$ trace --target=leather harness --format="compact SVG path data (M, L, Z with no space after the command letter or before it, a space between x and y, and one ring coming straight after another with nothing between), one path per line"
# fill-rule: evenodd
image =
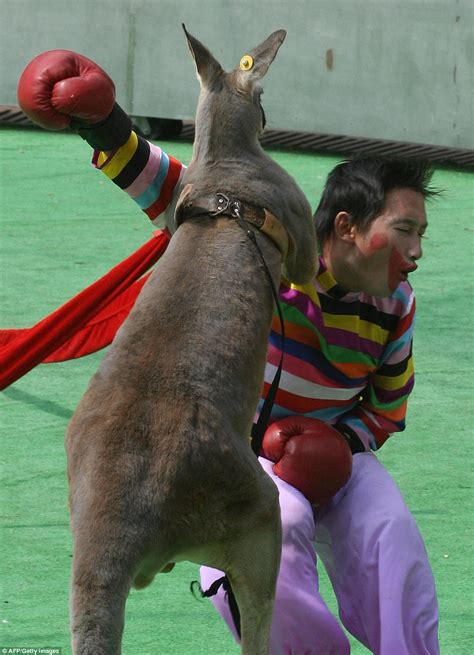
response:
M176 222L178 226L186 220L201 215L208 215L213 217L226 216L236 219L240 218L252 225L272 240L281 253L282 261L286 260L290 245L290 238L287 231L277 217L265 208L238 199L219 192L213 194L200 196L191 200L187 199L192 185L187 185L184 189L175 214Z
M192 185L188 184L184 188L176 209L175 218L178 227L185 221L198 216L205 215L213 217L227 216L237 221L253 243L263 264L266 274L268 278L281 323L282 351L279 365L260 412L257 422L253 424L251 434L251 447L257 457L259 457L264 434L268 424L281 377L285 335L284 322L277 291L275 287L264 257L253 232L246 227L245 223L252 225L272 240L281 253L282 262L286 261L291 242L287 231L282 224L269 210L227 195L221 192L213 194L200 196L190 201L189 197ZM196 585L202 597L210 597L215 595L222 585L227 596L231 613L237 632L241 637L240 612L231 586L228 577L225 575L215 581L208 590L204 591L196 580L192 582L190 588L194 595Z

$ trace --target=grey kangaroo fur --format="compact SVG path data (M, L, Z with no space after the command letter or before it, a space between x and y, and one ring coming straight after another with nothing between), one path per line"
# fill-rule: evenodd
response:
M120 653L126 600L131 587L142 588L177 562L187 560L226 571L241 613L242 654L265 655L269 652L269 636L281 545L281 530L277 488L260 466L249 444L250 429L262 388L273 301L269 283L253 243L236 221L229 217L202 215L184 221L177 229L172 217L168 226L175 234L92 380L73 417L66 436L71 522L74 544L71 590L71 629L74 655L115 655ZM192 160L182 180L190 198L222 192L270 210L281 222L289 234L291 249L282 270L295 283L307 283L317 272L316 242L310 205L292 178L264 153L257 140L263 124L258 80L266 73L287 33L280 29L249 53L254 65L247 71L238 66L227 74L208 50L185 30L201 85ZM283 264L280 252L271 239L252 227L277 287Z

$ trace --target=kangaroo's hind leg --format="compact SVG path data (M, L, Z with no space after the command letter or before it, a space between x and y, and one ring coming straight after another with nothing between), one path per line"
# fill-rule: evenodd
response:
M227 575L238 605L240 614L241 646L243 655L269 655L269 641L276 585L281 553L281 523L277 494L271 511L266 512L268 520L253 526L242 538L233 542Z
M144 545L151 539L140 512L133 512L133 503L121 500L103 488L98 489L90 483L90 477L84 476L79 482L72 480L70 486L71 526L74 544L71 586L71 602L70 615L73 651L74 655L120 655L124 623L125 605L135 574L139 570L145 551Z
M125 606L132 579L130 573L130 558L125 556L119 543L109 538L98 539L96 535L88 535L88 530L81 526L81 530L76 532L74 542L73 568L71 583L70 620L71 624L72 648L74 655L119 655L121 651L121 644L124 625Z

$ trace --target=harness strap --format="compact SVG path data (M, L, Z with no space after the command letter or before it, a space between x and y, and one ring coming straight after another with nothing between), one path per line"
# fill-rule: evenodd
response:
M279 317L281 330L281 340L282 338L280 360L275 374L269 390L266 396L258 418L257 422L253 424L251 432L251 447L257 458L260 454L261 448L265 432L267 428L280 382L284 356L285 332L284 321L281 306L276 289L269 270L257 241L255 235L252 231L246 231L247 235L254 244L261 260L270 283L272 293L277 309Z
M194 596L195 594L195 587L197 586L199 593L202 598L209 598L216 595L221 586L225 591L227 596L232 617L238 636L241 637L241 633L240 612L233 592L227 576L224 576L212 582L214 583L205 591L203 591L198 581L191 582L190 589Z
M235 219L254 245L265 270L280 319L282 343L280 361L275 375L265 399L257 421L252 427L251 434L251 447L257 458L260 453L264 435L268 425L280 381L284 354L285 331L283 316L277 290L274 283L269 269L255 235L254 231L250 230L246 224L250 224L262 231L269 215L272 219L268 224L274 225L272 233L265 232L275 243L282 254L283 262L288 251L289 237L285 229L274 215L264 209L242 203L238 200L229 198L221 193L197 199L193 202L198 204L186 203L186 186L184 190L184 201L176 208L176 220L178 225L187 219L198 215L207 214L212 216L227 215ZM218 579L205 591L199 586L201 597L206 598L216 595L221 585L226 592L230 610L239 638L241 634L240 612L228 577L225 575ZM209 202L217 202L217 209L211 211L201 206ZM284 234L286 240L282 241L280 227ZM191 585L191 590L194 594L195 580ZM264 213L263 221L260 212ZM279 242L274 235L278 235Z
M279 249L282 256L282 261L286 260L290 246L290 238L287 231L277 217L268 210L248 202L244 202L234 197L230 197L223 193L217 193L192 199L188 199L192 185L185 185L175 212L175 219L178 226L186 220L199 215L209 215L215 217L222 215L237 218L237 215L255 227L271 239Z

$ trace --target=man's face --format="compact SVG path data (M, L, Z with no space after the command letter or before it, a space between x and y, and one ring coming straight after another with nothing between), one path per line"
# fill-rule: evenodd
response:
M385 206L381 215L374 219L366 231L361 232L355 228L354 239L357 250L358 269L359 275L358 285L361 290L372 295L384 297L391 295L402 281L406 280L409 273L417 269L415 262L422 257L421 240L427 227L424 198L421 193L410 189L401 188L389 191L385 197Z

